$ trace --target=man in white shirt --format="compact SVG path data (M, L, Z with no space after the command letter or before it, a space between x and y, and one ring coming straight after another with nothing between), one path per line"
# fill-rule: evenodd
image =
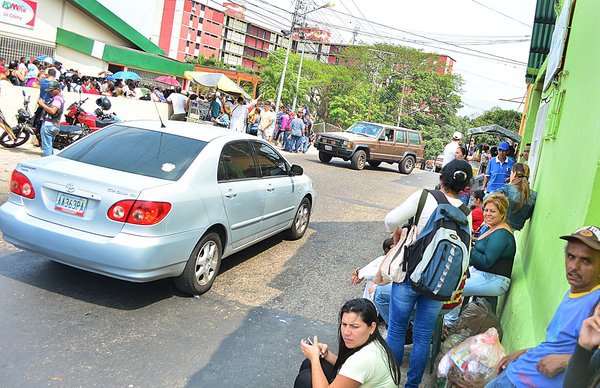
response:
M173 108L173 113L170 118L170 120L181 121L186 121L186 111L185 109L188 98L181 93L182 90L181 87L177 86L174 93L171 93L166 100L167 103L172 104Z
M452 141L445 146L443 153L444 159L443 158L442 168L451 161L455 159L455 154L456 150L459 146L462 139L462 133L457 131L453 135Z
M244 98L240 96L237 98L236 102L231 109L230 128L235 131L245 133L246 127L247 113L247 109L244 103Z

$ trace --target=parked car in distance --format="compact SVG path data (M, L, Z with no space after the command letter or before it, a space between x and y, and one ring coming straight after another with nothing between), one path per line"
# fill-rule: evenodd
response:
M420 132L414 130L382 124L366 122L356 122L345 131L339 132L330 132L318 134L314 145L319 150L319 160L324 163L329 163L333 157L338 157L351 162L351 167L357 170L362 170L367 162L372 167L377 167L383 162L391 164L398 163L398 168L401 173L410 174L418 161L423 158L424 150Z
M299 165L290 165L273 146L256 137L204 124L168 121L164 129L157 121L130 121L109 126L82 139L56 155L19 163L11 176L9 200L0 207L0 228L6 241L18 247L43 254L55 261L85 270L132 282L146 282L174 276L177 287L188 294L202 294L211 287L219 271L221 259L280 232L286 232L289 239L301 239L307 229L316 196L311 180Z

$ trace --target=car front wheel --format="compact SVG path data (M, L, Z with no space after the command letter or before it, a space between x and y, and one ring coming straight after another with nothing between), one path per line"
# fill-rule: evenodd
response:
M399 164L399 171L404 174L410 174L414 168L415 164L415 160L410 156L406 156Z
M324 163L328 163L331 161L332 157L332 155L326 153L321 151L319 151L319 160Z
M365 151L361 150L357 150L354 154L351 159L351 167L354 169L359 170L363 170L365 166L366 160L367 159Z
M302 238L306 231L310 220L311 210L311 206L310 202L308 198L304 198L301 202L299 206L293 221L292 226L288 230L286 234L288 238L292 240L296 240Z
M177 288L186 293L194 295L199 295L208 291L211 287L218 273L220 267L222 251L221 238L215 233L209 233L200 240L192 252L183 272L175 281Z

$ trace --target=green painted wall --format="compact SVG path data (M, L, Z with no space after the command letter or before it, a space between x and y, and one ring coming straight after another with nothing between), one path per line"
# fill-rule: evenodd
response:
M524 134L525 141L529 141L532 137L540 99L548 99L550 106L534 188L539 194L532 219L522 232L517 232L518 252L512 277L513 282L502 311L502 322L505 333L503 342L509 351L531 346L544 340L546 327L569 286L565 278L564 261L564 241L558 239L560 235L569 234L578 227L591 224L600 225L600 108L600 73L597 69L600 57L594 37L600 36L600 24L597 20L600 4L592 0L576 0L562 74L557 79L558 83L552 85L545 93L540 93L544 71L538 79L538 89L532 93L532 105L528 116Z

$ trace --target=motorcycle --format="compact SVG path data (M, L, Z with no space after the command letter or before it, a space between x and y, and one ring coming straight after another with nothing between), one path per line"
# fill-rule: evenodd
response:
M11 128L6 121L1 112L0 113L0 126L5 131L0 137L0 145L7 148L14 148L22 145L26 143L32 135L36 135L36 131L33 124L33 117L29 109L30 97L26 95L25 91L23 91L23 95L24 99L23 104L23 108L19 108L16 116L17 120L17 125Z
M67 107L65 114L65 121L61 123L58 134L54 137L53 147L60 150L64 148L83 137L89 134L107 126L121 121L114 112L110 113L105 112L111 108L111 102L105 97L101 97L96 100L96 104L99 108L94 111L94 114L86 112L82 106L88 99L88 98L74 102Z

